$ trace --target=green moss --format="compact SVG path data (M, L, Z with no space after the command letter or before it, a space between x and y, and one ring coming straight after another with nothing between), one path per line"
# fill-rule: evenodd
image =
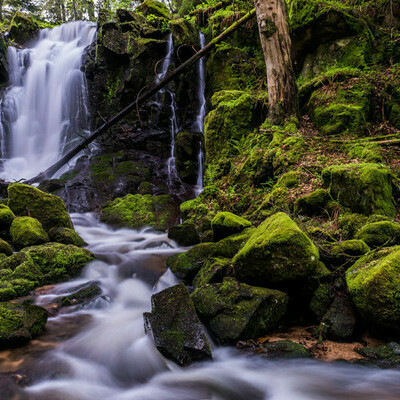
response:
M380 148L376 145L372 143L367 143L365 144L354 144L347 146L347 150L350 157L362 161L369 163L379 163L383 161L383 157Z
M331 297L330 290L331 292L331 287L330 283L320 283L313 293L311 300L309 304L309 307L311 311L319 320L325 315L329 308L331 301Z
M60 197L45 193L31 186L19 183L15 183L8 186L8 205L15 214L21 216L28 215L38 220L42 224L44 229L47 230L53 227L64 227L74 229L71 220L64 203Z
M42 244L49 241L49 238L41 223L37 219L30 217L18 217L13 220L10 229L10 233L12 241L15 246L20 249L29 246L37 245Z
M11 246L5 241L2 239L0 239L0 253L5 254L3 255L10 256L13 252Z
M72 244L79 247L85 246L87 244L78 234L78 233L71 229L59 227L60 228L54 228L50 229L48 233L50 240L50 241L55 242L66 244Z
M262 347L263 349L262 353L269 359L289 359L310 358L311 356L308 350L300 344L289 340L277 340L279 341L263 343Z
M193 287L201 287L207 284L212 283L221 282L224 277L227 276L228 272L231 267L231 260L227 258L214 258L214 257L206 260L204 264L196 275L193 281Z
M15 218L14 214L9 207L4 204L0 204L0 231L7 231L10 227L12 222Z
M211 220L211 225L214 235L214 240L219 240L231 235L238 233L247 228L251 226L251 222L243 218L229 212L220 212Z
M235 276L239 279L248 282L255 282L259 285L267 285L272 283L306 278L313 274L319 262L319 254L318 250L308 237L302 232L296 224L287 214L280 212L266 219L254 232L244 246L233 259L234 271Z
M349 239L353 238L357 231L367 222L368 218L367 216L355 213L345 213L338 216L338 226L341 237L345 239Z
M342 266L348 266L352 264L359 258L369 252L370 250L369 246L362 240L353 239L334 243L327 244L323 248L324 257L321 257L326 264L329 264L337 267Z
M385 167L375 164L350 164L346 165L337 165L326 168L322 173L322 178L332 198L336 200L342 205L349 208L354 212L366 215L379 214L389 216L394 216L396 212L393 195L393 177L390 171Z
M136 12L139 12L146 16L148 16L152 15L157 17L161 17L166 19L170 19L171 15L166 5L163 3L159 1L153 0L146 0L140 4L136 9Z
M312 216L319 215L323 215L325 212L325 208L329 200L329 195L325 189L319 189L311 193L298 199L296 203L296 208L298 213L300 214Z
M200 243L200 238L198 233L194 224L188 223L184 223L170 228L168 231L168 238L169 238L177 242L181 246L191 246Z
M384 246L389 246L396 245L400 244L400 225L389 221L381 221L379 222L369 223L363 226L357 233L356 238L362 240L366 243L372 248Z

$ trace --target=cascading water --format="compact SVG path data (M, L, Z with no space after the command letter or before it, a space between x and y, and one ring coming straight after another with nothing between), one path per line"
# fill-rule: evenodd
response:
M199 110L194 127L196 131L200 132L204 135L204 122L206 111L205 86L205 74L204 61L201 57L198 62L198 88ZM203 172L204 156L202 146L200 146L198 157L198 175L196 184L195 189L196 197L200 194L203 189ZM204 34L200 30L199 34L200 48L203 49L205 45L205 38Z
M78 140L87 133L89 126L89 115L86 106L87 87L84 73L80 70L84 49L94 40L96 33L96 24L89 22L79 21L69 23L50 29L41 30L37 41L33 47L21 50L10 46L8 52L11 85L1 102L1 129L3 169L0 174L1 178L10 180L14 179L31 178L51 165Z

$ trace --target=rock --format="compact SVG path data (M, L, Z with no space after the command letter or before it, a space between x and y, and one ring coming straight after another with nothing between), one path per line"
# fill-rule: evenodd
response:
M144 314L146 332L152 334L157 349L166 357L176 362L181 365L187 365L195 361L211 359L211 350L206 333L197 315L192 301L184 284L179 284L162 291L152 296L152 312Z
M146 16L151 16L162 17L167 19L171 19L171 15L166 5L163 3L159 1L153 0L146 0L140 4L140 5L135 9L141 13Z
M297 212L300 214L310 216L320 216L325 214L325 208L329 200L329 196L326 190L322 189L319 189L311 193L298 199L296 203Z
M50 229L48 233L50 240L50 241L55 242L66 244L72 244L76 246L81 247L87 245L87 243L81 238L77 232L72 229L60 227L56 228L54 228Z
M310 311L311 311L319 321L327 312L331 303L331 284L327 282L328 283L320 283L313 293L310 301L309 306Z
M104 222L117 227L127 227L137 229L149 226L159 229L164 230L171 226L173 226L177 218L177 210L169 195L154 196L150 195L129 194L122 198L118 198L103 205L100 219Z
M231 260L227 258L217 258L213 257L206 260L204 264L196 275L193 281L193 287L200 287L210 283L222 282L223 278L228 275L228 273L232 274L232 267Z
M12 241L15 246L20 249L30 246L39 245L49 241L49 236L43 228L42 224L35 218L29 217L18 217L13 220L10 229L10 233Z
M400 298L398 290L400 286L400 246L389 248L376 252L371 252L361 258L350 268L346 271L346 280L349 292L354 303L357 309L370 327L379 330L387 330L400 333Z
M4 254L4 255L8 256L12 255L13 251L11 247L7 242L2 239L0 239L0 254Z
M350 299L346 296L337 295L335 298L328 311L322 319L321 328L322 336L325 338L336 341L350 341L354 336L356 320L353 305Z
M102 291L100 287L96 284L92 284L87 287L82 288L75 292L67 296L61 297L63 298L56 299L55 303L61 303L61 305L65 307L78 304L85 303L101 295Z
M4 204L0 204L0 232L4 232L8 231L11 225L11 224L15 218L15 214L13 213L9 207Z
M222 283L208 284L195 290L191 297L202 321L206 323L214 337L221 343L234 343L238 340L243 339L243 340L260 337L269 331L277 327L280 321L286 312L288 301L288 296L284 293L279 291L257 287L253 287L239 282L232 278L225 278Z
M178 225L169 228L168 233L168 237L176 242L180 246L184 246L184 247L196 245L196 244L200 243L200 238L194 224L189 223L186 223Z
M251 222L243 218L229 212L220 212L211 220L211 225L213 232L215 241L218 241L232 235L239 233L245 229L251 227Z
M2 33L0 36L0 84L7 84L9 78L8 63L7 52L8 54L7 44L3 35Z
M73 229L73 225L64 203L60 197L45 193L34 187L28 185L17 183L15 183L8 186L8 205L10 208L16 215L23 216L27 215L37 219L43 226L46 231L54 227L64 227Z
M339 242L331 243L323 247L323 253L321 250L321 258L324 263L332 265L336 267L347 266L347 267L355 262L359 258L369 252L370 250L369 246L362 240L352 239L354 240L350 240Z
M26 13L18 11L12 18L12 24L9 30L9 40L20 45L21 46L25 45L29 41L34 40L40 29L39 24L33 17Z
M307 236L303 233L292 219L287 214L280 212L268 218L255 230L243 247L233 259L234 273L235 277L242 281L259 285L264 286L274 283L308 278L314 273L319 263L319 253L316 247Z
M331 197L338 201L342 206L350 208L352 212L366 215L377 214L393 217L396 213L395 202L393 197L392 182L392 175L388 169L377 164L359 164L337 165L329 167L323 170L322 177L325 185L328 189Z
M0 303L0 348L7 348L22 345L43 332L48 316L47 310L39 306L8 303Z
M398 368L400 365L400 344L395 342L390 342L390 343L376 347L357 348L356 351L371 362L375 364L381 368Z
M400 225L389 221L381 221L379 222L369 223L363 226L356 234L356 238L362 240L372 248L384 246L391 246L400 244Z
M271 359L292 359L307 358L311 358L311 356L307 349L303 348L305 347L300 344L289 340L279 340L274 342L267 342L262 344L262 353L266 358Z
M221 240L217 244L216 242L217 247L216 254L221 257L231 258L235 256L244 245L251 236L255 229L256 228L249 228L237 234L233 235Z

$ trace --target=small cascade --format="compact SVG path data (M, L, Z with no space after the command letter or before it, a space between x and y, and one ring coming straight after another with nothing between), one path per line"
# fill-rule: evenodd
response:
M205 74L204 61L201 57L198 62L198 89L199 111L196 119L195 126L196 131L200 132L204 135L204 122L206 111L205 86ZM202 147L201 143L198 156L198 176L195 188L195 193L197 197L202 191L203 189L203 177L204 159L204 155ZM200 48L203 49L205 45L205 38L204 34L200 30L199 34Z
M1 102L1 155L3 166L0 177L7 180L29 178L44 170L57 160L89 131L89 115L87 107L87 86L85 76L81 70L82 58L85 48L94 40L96 33L96 23L77 21L64 24L55 28L41 30L36 44L26 49L20 49L10 46L8 52L10 75L10 85Z

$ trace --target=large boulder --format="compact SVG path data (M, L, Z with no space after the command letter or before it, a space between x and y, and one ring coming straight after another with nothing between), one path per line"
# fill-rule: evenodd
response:
M29 217L18 217L13 220L10 229L10 235L13 243L17 248L21 249L25 247L42 244L49 241L49 236L43 228L42 224L35 218Z
M323 170L322 177L325 185L328 189L331 197L338 201L342 206L350 208L352 212L366 215L377 214L394 217L396 213L395 203L393 195L393 178L391 172L385 167L375 164L359 164L337 165L329 167Z
M357 233L356 238L357 238L363 241L372 248L384 246L389 246L396 245L400 244L400 224L397 224L390 221L379 221L377 222L369 223L363 226Z
M250 286L239 282L232 278L225 278L222 283L209 284L196 289L192 295L193 302L202 320L206 323L214 337L221 343L234 343L238 340L256 338L276 328L286 312L288 301L288 296L284 293L280 291Z
M177 210L169 195L154 196L150 195L129 194L122 198L118 198L103 205L101 216L102 221L111 225L119 227L129 227L135 229L142 228L146 226L150 226L158 229L165 230L169 227L174 225L177 218Z
M26 215L37 219L43 226L46 231L54 227L64 227L73 229L73 225L64 203L60 197L43 192L36 188L25 184L15 183L8 186L8 207L17 215L22 216Z
M350 268L346 271L346 280L349 292L356 307L364 319L370 326L379 330L389 329L400 333L400 297L399 293L400 281L400 246L390 248L387 248L377 252L371 252L360 259Z
M43 332L48 316L47 311L43 308L38 306L8 303L0 303L0 348L5 348L14 347L25 343Z
M4 204L0 204L0 232L4 232L8 231L11 225L11 224L15 218L15 215L8 206Z
M308 278L314 273L319 263L319 254L318 250L308 237L304 234L293 220L286 213L280 212L268 218L255 230L246 243L233 259L234 273L235 277L244 282L256 284L262 286L267 286L272 283L282 282Z
M13 251L12 248L9 243L2 239L0 239L0 254L4 254L4 255L8 256L12 255Z
M57 228L53 228L49 230L48 234L51 241L66 244L72 244L79 247L85 246L87 244L79 235L75 230L67 228L59 227Z
M192 246L200 243L200 238L198 233L194 224L188 223L184 223L171 227L168 231L168 237L176 242L181 246Z
M152 334L157 349L166 357L173 360L181 365L186 365L192 362L207 359L211 359L211 351L209 342L205 331L197 315L192 301L184 284L179 284L162 291L152 296L152 313L144 313L146 332Z
M251 227L251 222L241 217L229 212L220 212L212 219L211 224L215 241L218 241L232 235L240 232L246 228Z

